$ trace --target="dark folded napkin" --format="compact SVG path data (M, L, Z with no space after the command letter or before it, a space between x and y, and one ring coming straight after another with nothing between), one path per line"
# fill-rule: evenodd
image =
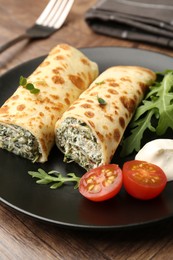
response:
M85 19L89 26L97 33L104 34L110 36L126 39L138 41L146 42L163 46L173 47L173 0L107 0L99 0L97 4L88 10L85 16Z

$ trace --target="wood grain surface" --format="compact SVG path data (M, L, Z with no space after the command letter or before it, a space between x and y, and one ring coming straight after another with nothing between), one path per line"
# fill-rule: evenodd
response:
M12 259L23 260L49 259L74 260L79 259L83 260L87 259L94 260L117 260L147 260L151 259L162 260L166 260L173 259L173 220L171 219L157 225L141 228L113 231L96 232L70 229L66 229L36 220L21 213L2 203L0 205L0 260ZM154 46L142 43L127 41L95 34L88 27L84 20L84 13L97 1L93 0L76 0L70 13L63 27L48 39L31 42L24 41L11 48L0 55L0 73L2 74L15 66L31 59L48 53L48 51L58 43L65 42L72 45L77 48L83 47L102 46L120 46L133 47L160 52L169 55L173 56L173 50ZM47 3L47 0L0 0L0 44L4 43L18 35L23 33L26 28L32 25Z

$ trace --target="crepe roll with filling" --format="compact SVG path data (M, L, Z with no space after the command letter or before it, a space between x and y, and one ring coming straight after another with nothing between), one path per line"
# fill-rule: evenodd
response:
M107 69L93 82L87 90L82 93L78 99L69 108L56 123L55 129L56 143L58 147L64 154L64 161L74 161L87 170L106 164L110 163L111 160L120 142L125 130L133 115L138 105L143 98L149 86L156 79L156 74L152 71L146 68L134 66L116 66Z
M24 85L20 85L8 100L4 103L0 109L0 147L9 151L33 161L42 162L47 161L49 153L55 142L54 134L55 124L56 122L67 108L76 100L83 91L87 89L90 84L98 75L98 65L90 60L80 51L66 44L60 44L51 50L49 54L45 59L27 79L26 84L31 83L33 88L39 90L39 93L34 93Z

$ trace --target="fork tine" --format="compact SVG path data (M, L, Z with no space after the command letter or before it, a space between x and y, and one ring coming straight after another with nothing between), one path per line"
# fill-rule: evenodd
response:
M49 26L50 21L51 21L56 14L56 12L60 9L62 4L63 4L64 0L56 0L56 2L53 7L49 14L45 19L42 24L42 25L47 26Z
M41 14L36 21L36 24L40 24L39 25L43 24L43 23L45 19L49 14L56 3L57 0L53 0L49 1L49 2Z
M74 1L72 0L68 1L70 0L63 0L63 5L61 5L56 14L50 22L49 25L51 27L53 27L57 29L61 27L61 26L64 22L72 6Z
M44 26L53 27L56 29L60 28L63 23L65 20L73 4L74 0L51 0L44 10L43 11L39 18L37 19L36 24L38 24Z

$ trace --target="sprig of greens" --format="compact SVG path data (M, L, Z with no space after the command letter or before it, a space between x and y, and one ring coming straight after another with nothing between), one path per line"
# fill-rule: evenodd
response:
M98 103L101 105L106 105L107 103L104 99L98 96L97 97ZM105 81L101 81L99 82L95 82L96 85L100 85L105 84Z
M36 182L36 183L41 184L49 184L54 183L49 187L52 189L56 189L62 186L64 183L69 182L76 182L74 189L77 189L79 184L80 178L81 177L77 177L74 173L68 173L66 177L62 176L62 175L60 172L56 171L49 171L48 173L43 170L44 169L39 168L37 172L33 171L28 171L28 174L32 176L33 178L37 178L38 179Z
M38 94L40 91L40 89L33 87L35 86L31 83L28 83L27 80L28 79L22 76L20 76L19 85L24 87L25 88L30 91L30 93L34 94Z
M100 105L106 105L108 103L102 98L97 96L97 99Z
M105 83L105 81L101 81L99 82L95 82L96 85L101 85Z
M129 126L131 130L130 135L122 141L122 145L121 156L126 156L130 154L134 151L138 152L140 150L141 146L142 139L145 132L147 130L154 132L159 136L163 135L170 127L173 131L173 70L165 70L167 71L157 73L157 79L151 87L149 92L145 98L142 103L137 109L135 114Z

